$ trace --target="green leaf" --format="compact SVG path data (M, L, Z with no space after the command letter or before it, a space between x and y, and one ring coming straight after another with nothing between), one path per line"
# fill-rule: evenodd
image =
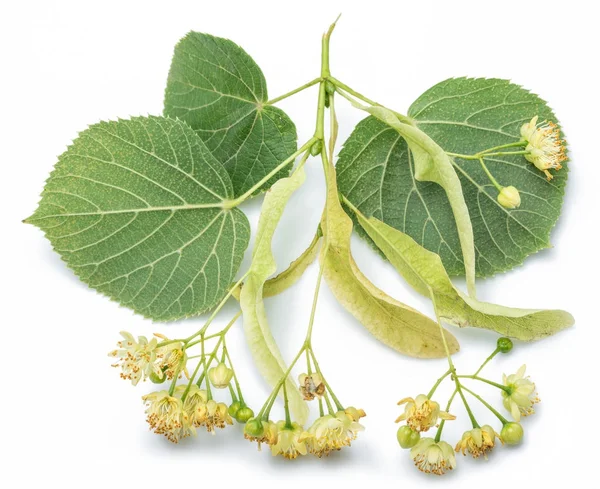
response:
M366 216L372 216L409 235L424 247L440 255L446 269L450 275L465 275L458 232L443 189L434 184L419 182L416 177L415 162L404 139L394 129L370 116L360 123L345 144L337 164L341 192ZM497 191L490 183L477 161L453 159L453 164L459 176L473 227L477 276L490 276L521 264L528 255L550 246L549 235L560 214L568 168L558 171L551 182L522 156L497 156L486 160L486 164L502 186L514 185L520 190L522 206L513 210L503 208L496 201ZM555 115L539 97L506 80L457 78L442 82L426 92L408 110L416 125L448 153L471 154L492 147L519 141L519 127L536 115L545 120L557 121Z
M248 343L255 362L264 378L274 387L282 379L287 368L270 330L265 309L263 297L265 281L275 272L277 268L271 247L272 238L288 201L295 190L301 186L305 178L304 168L300 166L290 177L279 180L266 195L262 206L249 273L240 293L240 303L244 319L244 327ZM290 407L296 420L301 424L305 422L308 416L308 408L302 398L296 384L289 376L286 381Z
M101 122L83 131L58 161L46 184L37 210L27 221L43 230L57 252L83 282L121 304L148 318L160 321L174 320L207 311L222 299L237 272L249 240L249 223L240 209L223 209L223 202L233 197L231 182L227 173L196 134L183 122L161 117L137 117L116 122Z
M164 115L184 120L195 130L215 156L225 167L231 178L235 196L241 196L297 149L295 125L282 110L266 104L268 98L266 84L263 73L250 56L240 47L229 40L191 31L176 45L165 92ZM289 174L289 167L277 173L262 186L262 190L266 190L278 179Z
M390 297L371 283L361 272L356 265L350 251L350 242L353 225L351 219L346 215L339 202L333 166L326 169L328 186L326 208L321 225L327 243L322 247L320 260L326 282L339 303L370 331L377 339L392 348L407 355L422 358L440 358L446 356L438 324L412 308ZM460 349L457 340L448 331L444 332L451 354L456 352Z
M434 296L436 308L441 319L451 324L462 327L469 326L493 330L503 335L526 341L535 340L551 335L574 324L574 319L568 312L560 310L531 310L511 308L479 301L467 296L454 287L445 269L439 256L425 249L409 236L372 217L367 219L357 211L357 218L363 228L400 274L419 292L428 297Z

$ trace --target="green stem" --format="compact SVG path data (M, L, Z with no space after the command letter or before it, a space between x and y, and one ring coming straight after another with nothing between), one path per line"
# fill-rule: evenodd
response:
M487 357L483 363L482 363L478 369L473 375L477 376L481 371L500 351L501 350L497 348L491 355Z
M322 78L319 77L297 88L282 95L272 99L266 102L265 105L272 105L278 102L296 94L304 90L313 86L322 81Z
M475 375L460 375L457 377L462 378L467 378L480 381L486 383L504 391L510 394L512 390L508 387L489 380L484 378L479 377Z
M508 420L505 418L495 409L480 396L478 395L474 392L467 388L463 386L463 389L478 400L486 407L501 421L503 425L508 423Z
M492 183L496 188L498 191L502 191L502 187L496 180L486 166L483 157L480 157L479 160L482 167L487 176Z
M449 365L449 369L456 386L456 388L462 400L466 410L473 425L474 428L479 426L461 389L462 386L456 374L456 370L453 364L443 329L441 319L439 315L435 296L433 289L429 288L430 296L433 306L443 342Z
M283 386L284 403L285 419L286 423L285 424L286 427L292 428L291 420L290 416L289 407L289 402L286 383L284 383Z
M452 370L448 369L436 382L431 389L427 395L427 398L430 399L433 395L437 389L438 387L445 378L452 373Z
M436 443L440 441L442 432L446 421L444 419L441 421L435 436L435 441ZM456 395L458 391L459 390L455 389L448 401L448 402L446 406L445 411L448 412Z
M236 199L224 201L222 207L225 209L231 209L238 206L254 194L254 192L260 188L263 184L269 180L286 166L295 161L296 158L311 147L318 139L313 137L301 147L254 185L247 191Z
M305 342L307 348L310 348L311 341L314 322L320 287L322 281L323 271L323 266L319 267L319 271L315 288L309 321ZM329 249L327 244L322 255L324 257Z
M231 357L224 341L223 348L224 354L227 359L229 363L229 365L233 372L233 377L239 399L242 405L245 406L245 402L242 393L240 385L232 362Z
M490 152L494 152L498 150L503 149L515 147L523 147L529 144L525 141L520 140L520 141L497 146L488 149L480 152L477 154L481 155L485 155Z
M327 382L321 370L315 355L311 347L309 350L317 373L320 375L326 388L329 392L338 410L344 411L343 405L339 401L329 384Z
M349 94L368 104L372 106L384 107L383 105L375 101L368 98L350 87L339 80L331 76L327 79L339 90L336 90L338 93L351 102L354 102L348 97L348 93ZM407 124L414 125L415 121L411 118L407 116L392 110L388 109L392 111L400 121Z

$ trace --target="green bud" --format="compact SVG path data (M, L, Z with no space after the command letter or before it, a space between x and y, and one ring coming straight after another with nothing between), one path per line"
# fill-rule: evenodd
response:
M246 422L244 429L245 434L249 435L249 436L257 438L261 437L264 433L264 426L261 420L252 418Z
M240 423L245 423L249 420L254 417L254 413L252 409L246 406L239 409L235 415L235 419Z
M163 373L161 378L158 374L154 373L156 372L151 372L149 376L150 381L155 384L160 384L164 382L166 379L166 375Z
M327 94L331 95L335 93L335 85L328 80L325 83L325 89Z
M408 449L413 447L417 444L420 439L420 433L414 430L407 425L403 425L398 429L397 434L397 439L400 445L404 449Z
M312 156L317 156L321 153L322 149L322 140L317 140L312 146L310 151Z
M327 108L331 107L330 106L330 96L326 91L324 99L324 106Z
M522 427L520 423L513 422L509 422L504 425L501 431L501 438L506 444L511 445L515 445L519 444L522 440L524 432Z
M228 407L228 412L230 416L235 418L238 412L242 406L241 405L240 401L235 401Z
M512 209L518 208L521 204L521 200L520 195L517 189L513 186L508 186L501 189L497 197L497 201L505 208Z
M513 347L513 343L510 339L505 337L502 337L497 340L497 346L498 350L502 353L507 353L511 351Z

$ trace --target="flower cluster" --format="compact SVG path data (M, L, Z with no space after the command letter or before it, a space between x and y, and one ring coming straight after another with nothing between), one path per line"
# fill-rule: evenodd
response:
M410 456L418 469L425 473L441 475L456 467L455 452L469 455L475 459L482 458L487 459L499 439L501 444L516 445L520 443L524 435L523 427L519 422L521 417L533 413L533 405L539 401L535 389L535 385L525 374L525 364L514 374L503 376L503 385L478 376L479 372L496 354L511 352L513 345L509 338L500 338L494 351L473 375L458 375L451 361L449 370L439 379L427 395L422 394L414 398L403 399L398 404L405 405L404 411L396 421L407 421L398 429L397 438L400 446L405 449L410 449ZM455 389L447 404L448 410L457 394L462 401L472 424L472 428L464 432L454 449L441 438L445 421L456 418L440 408L439 404L431 399L438 386L448 377L454 382ZM511 414L515 421L509 421L484 399L462 383L462 379L469 379L486 383L500 389L504 407ZM490 424L479 425L466 399L466 392L483 404L502 424L501 432L497 433ZM438 428L435 437L421 438L421 434L434 426Z
M294 459L301 455L312 454L320 458L349 445L364 428L358 421L366 413L361 409L350 407L331 414L324 415L315 420L313 424L306 430L297 423L283 420L276 422L266 420L252 419L247 422L245 429L245 437L251 441L259 443L259 450L262 443L269 445L273 456L280 455L288 459Z
M227 328L205 339L202 331L184 340L171 340L159 334L150 341L141 335L137 340L130 333L122 332L123 340L118 342L118 349L108 354L120 360L113 366L121 367L121 377L131 381L133 385L148 378L154 383L162 383L167 379L172 383L168 389L152 392L142 397L146 409L147 421L152 431L165 437L172 442L177 443L182 439L197 434L197 429L203 427L212 435L217 430L233 424L233 418L242 424L254 416L254 412L245 404L226 348L224 336L231 324ZM212 389L228 389L232 399L230 405L213 399ZM200 345L201 353L190 358L185 351L196 345ZM187 365L191 358L200 358L190 376ZM206 342L211 339L218 340L211 353L206 353ZM180 373L184 373L187 380L185 384L176 384L181 377ZM220 351L221 360L215 366L210 367ZM235 378L235 388L230 384Z

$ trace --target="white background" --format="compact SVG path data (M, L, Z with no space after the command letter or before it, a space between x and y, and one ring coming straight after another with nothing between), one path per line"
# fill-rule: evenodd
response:
M313 341L322 364L342 401L366 409L366 430L352 447L323 460L308 457L292 462L273 457L242 439L239 426L173 446L146 429L140 396L153 387L146 383L135 388L120 380L107 355L122 328L143 335L157 331L180 337L199 328L203 318L167 325L151 324L87 288L66 268L37 228L19 222L34 211L43 183L60 153L89 123L131 115L161 114L163 91L174 44L190 29L230 38L243 46L264 70L271 96L279 95L319 75L320 35L340 11L344 13L332 40L332 74L373 98L404 113L416 96L446 77L467 75L509 78L549 100L569 137L572 163L564 212L551 238L555 247L528 259L524 267L479 283L479 298L513 306L568 309L576 318L576 327L536 344L518 344L512 354L495 360L487 372L495 380L526 362L543 400L534 416L525 420L526 442L518 449L498 449L488 461L458 458L459 468L444 478L448 486L477 483L490 487L571 482L596 464L595 428L587 435L597 413L598 275L598 49L597 12L590 2L463 2L239 1L241 2L73 1L3 2L0 12L1 244L0 279L2 311L1 358L3 385L0 404L2 485L6 487L148 487L238 483L247 488L279 481L292 488L320 482L347 484L377 483L380 487L440 483L440 479L419 474L395 441L397 400L426 390L446 367L444 361L421 361L401 356L372 339L323 287ZM308 166L308 183L293 198L273 242L279 265L284 268L308 243L323 206L323 185L318 162ZM267 302L273 331L286 358L292 358L304 334L316 272L314 265L295 288ZM394 296L431 315L431 305L407 288L395 272L356 237L352 245L358 264L375 283ZM257 409L269 391L253 367L238 324L230 341L248 399ZM459 368L470 370L494 348L495 334L453 329L463 345L455 360ZM312 135L316 94L314 89L281 104L297 124L300 141ZM340 142L362 116L339 101ZM453 443L468 424L457 402L458 420L449 425L448 440ZM255 224L260 203L252 201L243 207ZM484 390L499 405L499 394Z

